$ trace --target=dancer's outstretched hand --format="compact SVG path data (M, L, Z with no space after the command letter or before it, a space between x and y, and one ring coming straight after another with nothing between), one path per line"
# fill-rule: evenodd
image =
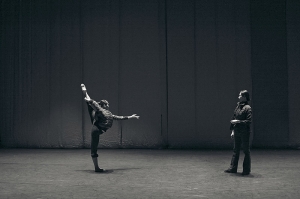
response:
M131 118L139 119L140 116L137 116L137 114L134 114L131 116L128 117Z

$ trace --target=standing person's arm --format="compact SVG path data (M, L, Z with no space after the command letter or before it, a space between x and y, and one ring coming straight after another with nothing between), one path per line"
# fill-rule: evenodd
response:
M250 106L246 106L248 107L245 107L245 113L246 115L245 120L239 120L235 119L230 121L231 123L230 130L232 130L231 138L232 137L233 139L234 135L234 128L233 128L235 124L250 125L252 121L252 110Z
M244 111L245 111L245 115L246 114L245 120L236 120L238 119L231 120L231 124L237 124L237 123L246 125L250 125L252 121L252 110L250 106L247 106Z
M237 109L238 109L238 106L237 106L234 111L234 115L232 117L230 122L232 123L230 124L231 136L232 140L234 137L234 129L235 123L231 122L235 120L236 120L235 114Z
M250 125L252 121L252 111L251 107L247 105L247 107L245 107L245 110L246 116L245 120L239 120L240 122L238 123L246 125Z
M234 136L234 124L231 123L230 127L231 133L231 137L233 140ZM233 116L231 121L236 118Z

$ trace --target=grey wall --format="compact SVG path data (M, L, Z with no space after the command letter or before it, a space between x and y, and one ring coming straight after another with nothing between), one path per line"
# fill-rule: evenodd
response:
M1 145L5 147L78 148L90 146L90 120L80 89L80 83L85 83L91 97L97 100L106 99L110 102L111 110L114 114L123 115L140 114L140 120L134 120L115 122L113 128L101 136L99 148L158 148L162 147L179 148L209 148L232 147L232 141L229 136L229 123L240 90L247 89L252 93L252 106L254 111L253 134L253 145L257 147L284 147L288 145L298 146L300 142L299 129L300 98L298 90L299 62L299 3L291 0L262 1L172 0L161 1L145 0L84 0L35 0L21 1L1 1L1 105Z

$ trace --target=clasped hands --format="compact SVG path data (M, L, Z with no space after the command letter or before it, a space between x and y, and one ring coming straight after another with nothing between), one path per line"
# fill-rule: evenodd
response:
M236 124L242 122L239 120L232 120L230 121L232 124Z

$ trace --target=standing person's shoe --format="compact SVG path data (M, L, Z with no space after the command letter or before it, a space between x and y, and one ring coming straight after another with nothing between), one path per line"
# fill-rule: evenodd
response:
M251 173L249 172L244 172L243 170L242 175L249 175Z
M230 168L224 171L226 173L237 173L237 169L234 169Z

